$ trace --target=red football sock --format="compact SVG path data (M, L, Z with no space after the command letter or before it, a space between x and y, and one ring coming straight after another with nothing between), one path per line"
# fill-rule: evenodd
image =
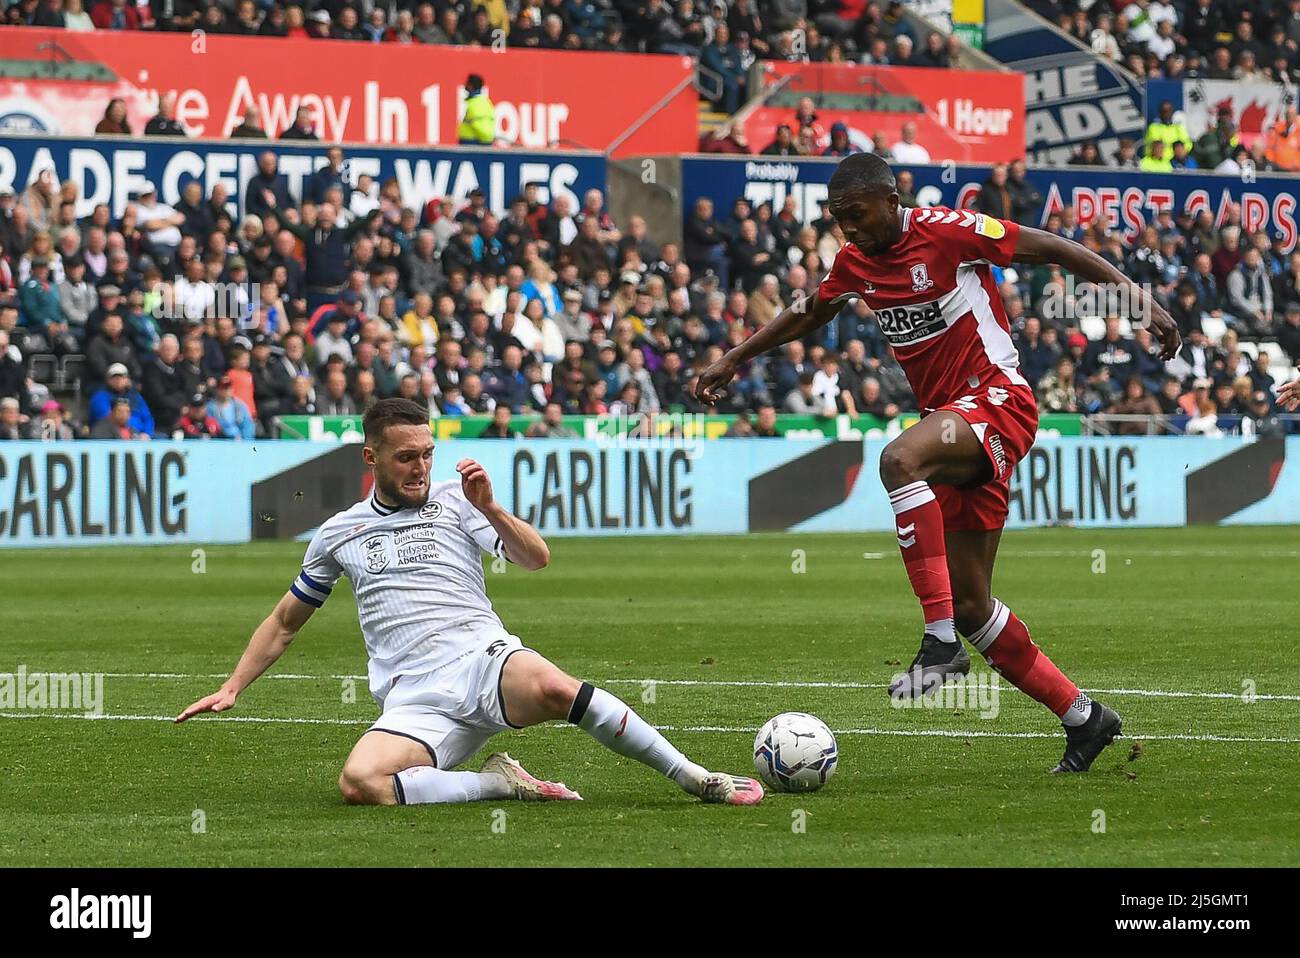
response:
M967 639L982 654L992 667L1019 689L1047 707L1060 718L1064 716L1080 695L1078 688L1034 643L1025 624L1002 603L994 598L994 611L988 622Z
M891 491L889 495L895 513L898 542L908 577L923 609L926 624L945 623L950 631L953 607L945 544L942 511L928 483L918 480Z

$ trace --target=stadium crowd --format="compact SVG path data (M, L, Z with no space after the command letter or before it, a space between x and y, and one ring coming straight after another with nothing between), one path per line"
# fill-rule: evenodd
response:
M538 415L532 435L561 434L562 415L707 410L691 396L695 372L817 286L841 241L827 210L804 226L790 197L777 209L739 199L721 214L702 198L685 222L683 245L654 241L640 216L615 224L600 191L544 199L541 184L528 184L499 218L476 189L461 206L443 197L418 210L403 204L396 181L344 183L344 151L336 146L295 197L268 148L246 190L242 220L222 185L206 195L191 181L174 207L161 202L152 183L140 189L119 219L103 204L78 220L76 186L43 173L20 195L0 191L0 435L49 434L251 438L269 433L278 414L357 414L384 396L403 395L427 405L432 417L495 414L493 434L510 435L510 414ZM1156 291L1188 339L1177 361L1163 365L1147 332L1106 316L1070 318L1068 278L1049 267L1000 271L998 279L1027 375L1045 411L1272 415L1273 355L1300 361L1300 253L1286 254L1268 234L1243 235L1236 208L1224 223L1165 212L1131 243L1097 225L1083 229L1069 207L1049 217L1046 227L1083 243ZM916 408L905 378L866 304L857 301L819 334L746 366L717 412L738 413L865 414L887 417ZM978 210L1028 223L1037 200L1021 163L996 168L974 202ZM86 408L64 409L41 370L62 369ZM898 174L904 203L914 204L910 172Z
M920 40L904 17L902 3L871 0L573 0L334 0L287 3L245 0L14 0L4 12L7 24L78 30L204 31L211 34L329 39L374 43L430 44L671 54L697 58L708 81L703 85L716 108L732 114L746 98L749 69L758 60L948 67L960 42L933 32ZM242 123L235 135L254 137L265 134L255 117ZM123 111L100 131L132 134ZM151 124L144 133L181 133ZM311 131L300 126L295 137Z
M560 0L305 0L287 3L248 0L13 0L4 11L7 24L78 30L151 30L256 36L337 39L360 42L444 44L659 53L691 56L718 55L752 62L755 58L843 62L881 62L881 43L891 46L897 34L914 41L899 2L880 3L875 0ZM946 43L936 35L940 48L916 50L916 62L946 66ZM898 47L891 47L890 62L897 62Z

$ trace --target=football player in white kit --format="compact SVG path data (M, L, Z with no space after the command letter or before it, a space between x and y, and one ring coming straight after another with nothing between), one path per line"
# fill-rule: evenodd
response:
M244 689L278 660L342 575L351 581L369 660L369 686L383 713L350 751L338 783L348 804L405 804L501 800L579 800L579 794L561 783L541 781L504 753L492 754L479 771L455 770L499 731L562 719L577 725L613 751L652 767L704 802L755 805L764 797L762 787L751 778L711 772L692 762L615 695L569 676L506 630L486 595L482 551L534 571L549 564L549 549L537 531L496 502L486 470L470 458L458 463L459 480L430 484L433 444L425 409L406 399L385 399L365 414L363 458L374 474L371 496L324 522L308 546L302 570L274 610L255 631L235 670L218 691L190 705L175 719L179 723L201 712L227 712Z

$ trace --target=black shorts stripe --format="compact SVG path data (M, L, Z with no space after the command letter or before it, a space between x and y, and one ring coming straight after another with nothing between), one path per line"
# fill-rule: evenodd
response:
M510 721L506 712L502 688L502 680L506 664L512 655L520 651L525 651L522 647L510 651L502 660L497 682L497 695L499 708L503 719L509 727L520 730L523 726L516 725Z
M406 804L403 788L398 775L395 773L391 776L393 781L394 785L397 804L402 805Z
M578 724L586 714L595 688L589 683L583 681L569 712L568 721L573 724Z
M433 766L437 769L438 763L434 749L428 743L417 737L408 733L380 727L371 727L368 732L376 731L406 738L416 742L423 746L429 753Z

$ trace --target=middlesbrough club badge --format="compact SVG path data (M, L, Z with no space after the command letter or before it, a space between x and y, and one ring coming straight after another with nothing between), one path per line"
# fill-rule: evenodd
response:
M926 264L921 263L910 266L910 272L912 280L912 288L914 292L921 292L931 288L934 284L928 274L928 268Z

